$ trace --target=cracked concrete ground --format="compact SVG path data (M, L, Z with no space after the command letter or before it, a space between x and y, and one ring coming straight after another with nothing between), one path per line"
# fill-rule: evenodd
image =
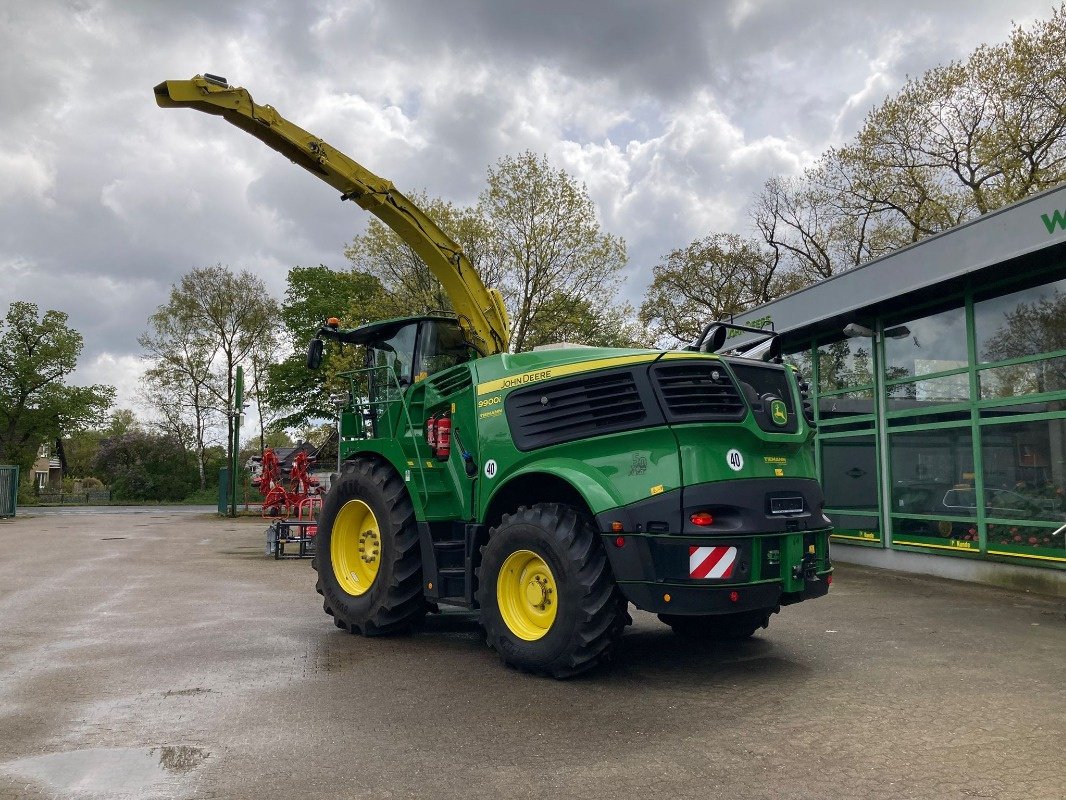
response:
M344 634L323 614L307 561L276 562L263 556L263 521L232 521L157 509L140 513L44 515L0 522L0 798L457 798L536 797L865 798L1066 798L1066 607L1060 600L840 566L829 597L786 609L753 640L739 644L693 646L678 640L651 615L636 612L613 667L567 683L535 678L504 668L485 646L468 614L436 615L417 636L369 640Z

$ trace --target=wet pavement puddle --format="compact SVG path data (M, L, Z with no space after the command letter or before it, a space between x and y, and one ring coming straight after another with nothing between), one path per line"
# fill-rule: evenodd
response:
M141 748L100 748L63 752L19 759L0 764L0 771L22 778L38 781L55 791L82 797L143 797L151 793L174 785L201 765L211 754L206 750L196 747L178 745Z

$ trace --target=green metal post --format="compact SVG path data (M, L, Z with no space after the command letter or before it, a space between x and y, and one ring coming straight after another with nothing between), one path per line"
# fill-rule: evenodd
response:
M887 357L884 333L885 327L883 318L878 318L875 327L875 333L872 345L874 384L875 434L875 444L879 475L879 504L881 524L881 548L891 549L893 539L892 514L892 476L890 442L887 421L888 400L886 383Z
M236 369L235 382L234 407L230 412L233 418L231 449L230 476L230 517L237 517L237 500L238 466L240 435L240 421L243 408L243 384L244 380L243 367L239 365Z

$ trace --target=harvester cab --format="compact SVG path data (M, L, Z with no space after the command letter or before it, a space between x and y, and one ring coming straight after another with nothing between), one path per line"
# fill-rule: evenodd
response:
M216 114L277 150L382 220L418 253L446 290L456 314L380 321L347 330L331 319L308 348L308 366L321 363L324 340L366 347L363 367L344 374L349 383L348 404L340 413L341 474L326 497L318 527L315 563L325 611L341 629L370 636L407 630L444 604L476 610L490 645L512 666L557 677L576 675L608 659L630 619L628 604L657 614L680 635L717 639L750 637L784 606L826 594L832 575L829 547L830 524L815 475L813 414L801 376L780 361L779 339L768 330L745 352L729 352L729 340L744 327L716 322L685 350L571 348L508 353L509 327L500 292L485 286L460 247L393 185L219 77L199 76L154 87L158 104L166 108L183 106Z

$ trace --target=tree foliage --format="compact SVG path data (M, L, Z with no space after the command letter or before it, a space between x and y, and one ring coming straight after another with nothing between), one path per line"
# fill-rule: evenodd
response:
M799 178L771 178L752 201L753 226L779 258L782 272L790 274L792 284L803 285L829 276L1053 186L1066 180L1066 70L1060 58L1066 41L1066 6L1059 6L1048 19L1027 28L1015 27L1006 43L978 46L967 59L939 66L908 80L901 90L869 111L858 133L840 148L833 148Z
M773 253L756 240L729 234L713 234L671 252L653 269L653 279L640 310L640 319L661 343L680 344L694 340L710 320L726 320L771 296L776 287L774 272L776 261Z
M503 158L487 172L487 185L477 207L464 207L422 194L412 198L454 241L458 242L486 286L498 288L503 295L510 319L511 349L517 351L552 342L565 340L594 345L627 346L641 339L641 332L632 325L633 308L615 301L626 257L624 241L600 230L594 206L584 186L562 170L552 169L545 157L526 152L518 156ZM384 290L375 312L378 319L452 309L439 281L411 248L381 222L371 220L365 233L356 237L344 252L355 268L378 278Z
M385 319L453 309L440 283L411 246L406 243L392 230L375 218L368 221L366 232L355 237L345 249L345 254L356 272L372 276L378 280L383 291L375 297L372 305L362 304L361 309L371 319ZM487 285L493 286L499 282L499 270L486 221L475 208L463 207L439 198L430 198L423 192L412 195L411 200L430 217L454 241L462 244L464 254Z
M205 453L212 440L208 433L211 424L226 425L228 444L231 440L232 420L227 414L234 404L236 367L251 363L253 353L265 347L277 335L278 311L276 302L268 293L262 280L246 269L236 274L225 265L219 265L194 269L184 275L172 288L168 300L149 320L149 329L139 340L152 366L145 373L144 390L162 415L164 429L184 445L191 444L198 453L201 488L206 486ZM254 382L246 382L245 398L254 400Z
M27 474L41 445L99 422L114 400L114 387L102 385L84 386L67 386L66 379L74 370L83 348L82 335L67 325L68 314L50 309L41 316L35 304L17 301L10 304L0 328L0 462L17 464Z
M493 262L498 268L497 288L502 292L511 318L511 349L517 352L565 338L579 309L611 320L602 330L618 324L621 310L614 304L627 258L624 240L602 231L586 187L563 170L552 168L545 156L530 151L502 158L487 173L487 187L480 196L479 209L487 223L492 241ZM593 327L591 339L581 343L601 344Z
M169 435L149 432L141 428L133 428L121 434L105 438L101 442L93 464L94 471L111 489L113 499L177 501L183 499L195 488L197 473L195 466L181 442Z
M142 394L148 404L157 411L159 426L164 432L195 452L200 488L206 488L205 451L213 441L212 429L219 421L223 412L217 400L222 393L214 366L219 344L211 337L205 336L185 299L175 286L171 290L168 303L158 308L148 321L148 329L138 339L144 358L150 362L142 378Z
M336 409L330 404L330 394L348 390L345 382L336 373L355 367L356 349L328 343L321 368L315 371L308 370L305 363L307 344L329 317L340 317L343 327L353 327L392 313L384 310L389 301L378 277L358 270L338 271L321 265L316 267L295 267L288 273L286 295L281 307L282 344L286 357L268 368L265 383L267 404L281 414L273 422L274 428L291 428L309 424L313 420L335 417Z
M65 437L62 441L68 473L73 479L83 479L94 475L96 458L102 442L106 439L116 437L141 427L132 410L119 408L111 412L104 426L79 430Z

